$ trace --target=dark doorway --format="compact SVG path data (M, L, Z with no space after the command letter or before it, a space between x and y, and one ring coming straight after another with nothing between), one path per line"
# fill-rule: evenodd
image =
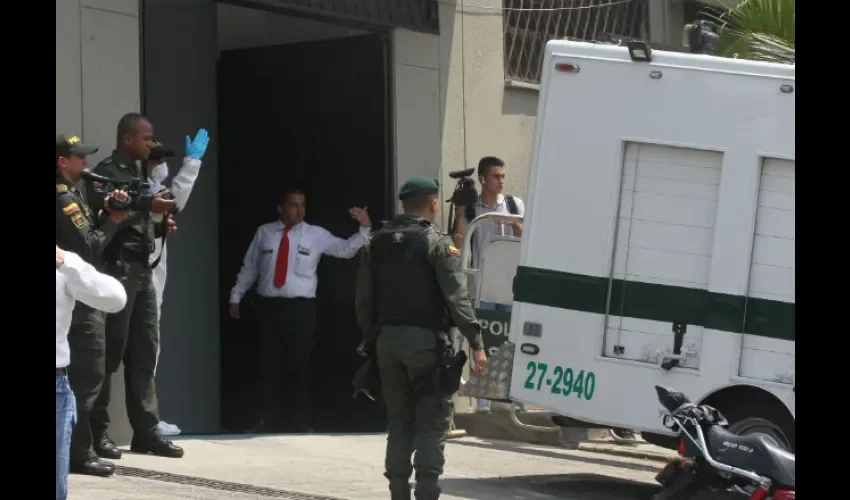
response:
M346 213L350 207L367 205L374 225L390 216L391 204L387 189L391 180L387 36L379 34L222 52L218 64L219 195L220 205L220 294L223 312L246 250L258 226L276 219L275 205L282 188L294 185L304 190L307 198L307 222L322 226L340 238L350 237L358 228ZM319 432L373 432L386 430L382 404L353 400L350 379L361 361L355 351L361 336L355 320L353 304L357 259L345 260L323 256L318 273L316 348L312 356L313 428ZM250 293L242 303L242 320L234 321L224 313L221 320L222 424L226 432L239 432L251 423L258 399L257 338Z

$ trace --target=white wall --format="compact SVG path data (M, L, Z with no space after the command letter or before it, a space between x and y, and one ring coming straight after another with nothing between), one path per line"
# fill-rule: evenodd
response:
M396 173L394 193L398 191L399 185L409 178L415 176L440 177L441 163L440 141L441 117L439 46L438 36L419 33L403 29L395 29L393 39L393 92ZM400 201L396 207L401 210Z
M56 0L56 132L77 135L87 143L101 149L89 158L92 166L112 151L115 141L115 128L119 119L126 112L140 112L139 0ZM113 376L111 404L109 410L112 421L110 435L120 443L129 442L130 432L124 401L123 372L123 367Z
M108 155L114 147L116 123L123 113L140 110L139 18L138 0L56 0L56 132L80 135L85 142L100 147L100 151L91 158L93 163Z

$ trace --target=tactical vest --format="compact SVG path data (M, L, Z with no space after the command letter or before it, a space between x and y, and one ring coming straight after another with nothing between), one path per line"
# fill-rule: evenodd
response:
M373 235L370 247L370 254L374 285L377 324L384 325L415 326L440 331L448 328L448 317L445 299L438 286L434 269L429 259L428 235L436 231L434 225L426 220L403 217L392 221Z

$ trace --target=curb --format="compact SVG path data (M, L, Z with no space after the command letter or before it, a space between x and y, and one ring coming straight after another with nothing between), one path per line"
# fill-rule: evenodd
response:
M601 445L590 443L579 443L577 449L581 451L612 455L649 460L660 462L667 462L674 454L667 455L653 451L645 451L637 449L627 448L622 448L618 445Z

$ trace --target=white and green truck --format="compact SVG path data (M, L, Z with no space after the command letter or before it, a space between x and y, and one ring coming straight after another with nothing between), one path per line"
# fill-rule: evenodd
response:
M485 244L469 273L477 277L477 299L509 305L512 312L478 311L492 343L488 371L464 384L458 395L522 403L552 411L557 425L635 429L649 442L673 448L676 439L662 426L654 385L669 386L722 411L738 434L762 434L793 451L795 443L795 66L674 52L648 51L644 43L625 46L553 40L546 45L522 238L498 237ZM466 230L463 253L467 263L474 231L484 223L520 217L486 214L473 221Z

